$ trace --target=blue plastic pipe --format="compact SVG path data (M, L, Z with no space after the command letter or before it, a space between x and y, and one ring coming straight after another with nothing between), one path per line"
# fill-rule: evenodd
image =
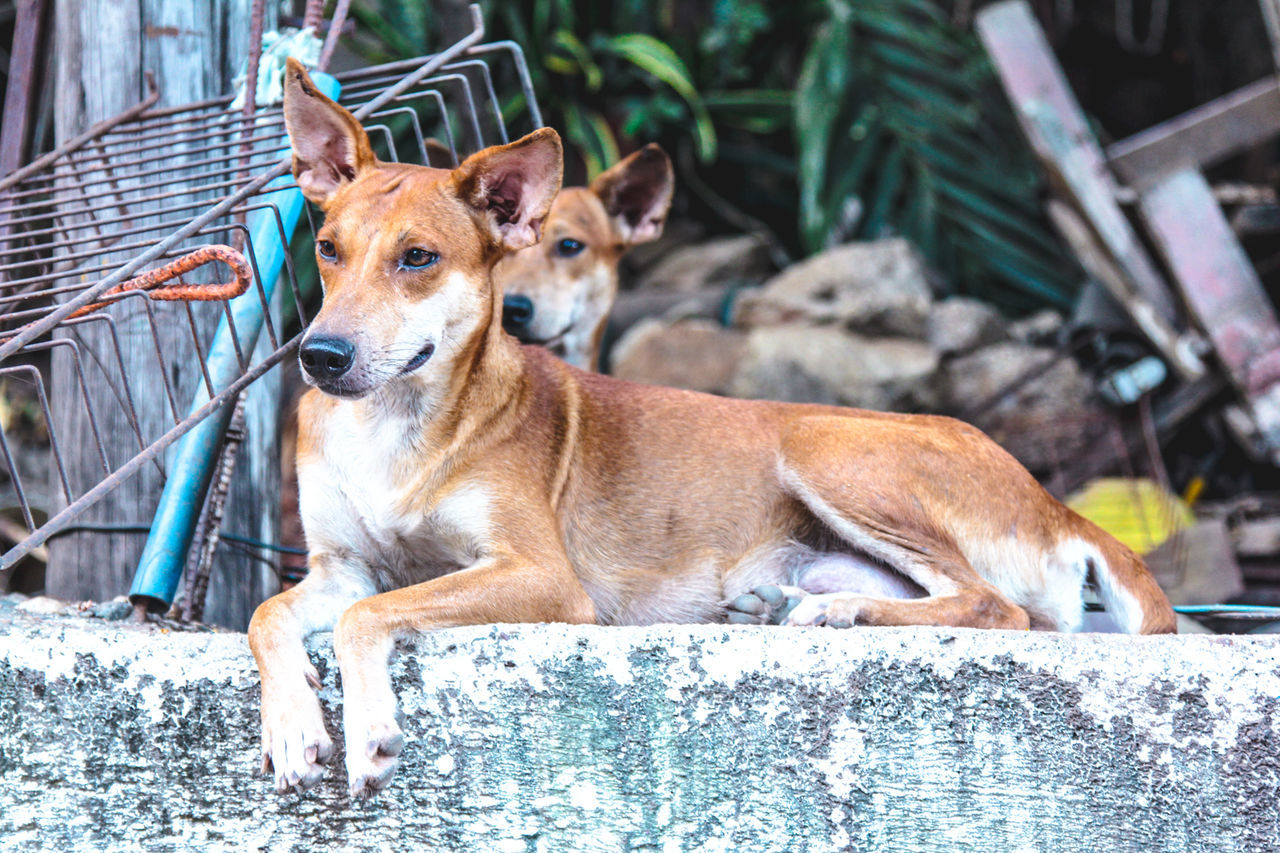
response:
M224 433L232 416L234 404L231 400L180 438L130 593L130 599L136 603L158 601L168 606L176 595ZM282 241L276 218L269 209L252 211L248 224L266 304L270 305L289 245ZM224 314L218 326L205 363L215 391L226 387L240 376L241 371L230 327ZM243 353L252 353L264 322L263 301L254 287L229 303ZM281 192L276 188L292 184L292 176L285 175L266 185L263 192L277 191L272 195L287 236L292 234L303 211L304 200L297 188ZM325 73L311 72L311 80L324 95L336 100L341 87L337 80ZM206 387L202 382L188 413L193 413L210 400ZM290 154L288 142L279 152L282 157Z

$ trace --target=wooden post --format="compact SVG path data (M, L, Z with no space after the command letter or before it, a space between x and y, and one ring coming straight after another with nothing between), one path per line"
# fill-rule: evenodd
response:
M1185 301L1202 327L1207 331L1219 358L1247 406L1263 448L1273 463L1280 464L1280 323L1253 266L1232 231L1203 175L1192 168L1172 173L1140 193L1139 210L1153 240L1179 284Z
M178 105L226 93L247 56L250 0L193 0L184 4L155 0L58 0L56 7L56 131L59 142L139 101L144 93L144 72L152 72L161 88L161 106ZM278 372L255 384L250 400L249 433L233 483L224 529L273 543L278 516L279 478L275 452ZM77 532L52 540L46 586L49 594L68 599L104 599L127 593L146 536L138 534ZM172 425L172 416L158 386L154 349L144 314L116 309L125 365L133 384L143 436L152 440ZM273 589L274 574L268 565L225 549L215 565L206 620L243 629L256 603ZM60 352L54 359L52 403L74 489L83 490L102 477L77 384L70 375L70 359ZM163 482L159 465L150 465L90 510L82 519L99 524L150 523ZM138 449L125 418L110 389L89 384L105 439L120 443L107 449L112 465L118 465ZM191 349L184 305L156 303L163 349L173 353ZM170 378L183 412L198 384L201 369L194 359L176 360ZM73 331L83 347L109 353L105 332L89 324ZM206 335L218 321L217 306L199 306L198 324ZM267 29L274 27L275 4L267 3ZM127 254L109 259L123 263Z
M1101 249L1121 276L1102 280L1125 307L1140 329L1184 378L1194 379L1204 372L1192 348L1182 340L1181 320L1172 296L1116 200L1116 184L1103 153L1036 20L1025 0L1007 0L987 6L976 16L975 27L994 64L1027 139L1058 192L1075 206Z

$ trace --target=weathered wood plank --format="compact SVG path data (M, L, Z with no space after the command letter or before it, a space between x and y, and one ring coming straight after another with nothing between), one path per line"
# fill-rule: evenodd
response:
M1272 48L1273 60L1278 71L1280 71L1280 0L1259 0L1259 5L1261 9L1268 37Z
M1195 169L1186 169L1167 176L1139 194L1139 211L1156 246L1179 285L1185 302L1208 336L1238 391L1247 403L1261 440L1274 460L1280 463L1280 323L1255 271L1217 203L1206 179Z
M14 35L3 110L3 121L0 125L0 175L7 175L21 165L29 136L32 113L32 98L36 94L34 84L38 59L37 50L46 7L45 0L19 0L15 5Z
M55 142L61 142L143 100L141 21L138 0L57 0L55 7ZM46 574L46 590L67 599L107 599L126 591L138 550L137 535L74 533L49 541L50 562ZM65 453L73 490L84 490L103 475L93 459L93 436L83 405L69 352L54 350L50 398L52 422ZM147 517L156 502L146 497L157 488L159 473L149 466L81 518L90 523L134 522ZM130 428L123 409L104 400L106 387L90 397L99 409L99 423L105 435L128 436ZM100 353L110 344L104 329L79 327L59 335ZM140 399L139 419L144 428L160 416ZM140 326L135 326L126 340L146 338ZM108 458L119 465L124 448L114 448ZM61 496L54 473L50 472L51 494ZM104 255L103 262L125 262L126 256ZM123 174L118 186L129 187L132 177ZM71 226L64 215L60 224Z
M1184 378L1195 380L1205 376L1198 352L1199 340L1188 335L1181 335L1161 320L1155 308L1129 286L1123 272L1076 209L1061 201L1050 199L1046 206L1046 212L1060 235L1071 249L1086 272L1105 288L1110 295L1119 302L1129 316L1146 335L1159 352L1176 365L1182 365Z
M1280 79L1266 78L1111 145L1106 150L1106 156L1121 177L1136 186L1147 184L1172 171L1186 167L1203 168L1262 143L1280 134Z
M1029 6L1022 0L1006 0L983 9L976 17L975 28L992 59L1021 126L1056 190L1081 213L1093 234L1124 278L1103 282L1111 288L1122 288L1115 295L1124 303L1150 305L1149 316L1135 315L1134 320L1184 377L1193 378L1202 372L1202 366L1186 357L1191 348L1172 348L1167 342L1179 338L1179 313L1168 289L1116 200L1116 185L1105 158Z

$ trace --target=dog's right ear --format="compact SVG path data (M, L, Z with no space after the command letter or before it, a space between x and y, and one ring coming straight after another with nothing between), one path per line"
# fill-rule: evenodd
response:
M352 114L316 89L303 65L293 57L287 60L283 112L293 151L293 173L304 196L323 208L342 184L354 180L359 171L373 165L376 159L366 132Z

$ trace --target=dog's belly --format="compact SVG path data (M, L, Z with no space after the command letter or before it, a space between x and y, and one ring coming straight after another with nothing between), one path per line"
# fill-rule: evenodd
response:
M663 623L682 624L723 621L725 603L743 593L765 584L793 586L815 594L841 592L872 597L905 599L925 596L925 591L906 577L869 558L855 553L819 551L790 541L755 548L736 559L730 556L697 560L677 571L626 569L624 583L617 583L618 575L603 570L585 573L584 584L596 605L598 618L603 624L636 625ZM614 583L592 583L592 578L606 579L613 574Z
M839 592L883 598L915 598L925 596L925 591L907 577L862 554L852 551L834 551L818 550L793 542L783 542L755 549L736 564L725 575L723 595L726 602L761 585L783 585L797 587L816 594Z
M813 554L812 562L804 563L792 571L790 585L797 586L810 593L817 594L840 592L872 597L905 599L923 597L927 593L910 579L862 555L846 553Z

